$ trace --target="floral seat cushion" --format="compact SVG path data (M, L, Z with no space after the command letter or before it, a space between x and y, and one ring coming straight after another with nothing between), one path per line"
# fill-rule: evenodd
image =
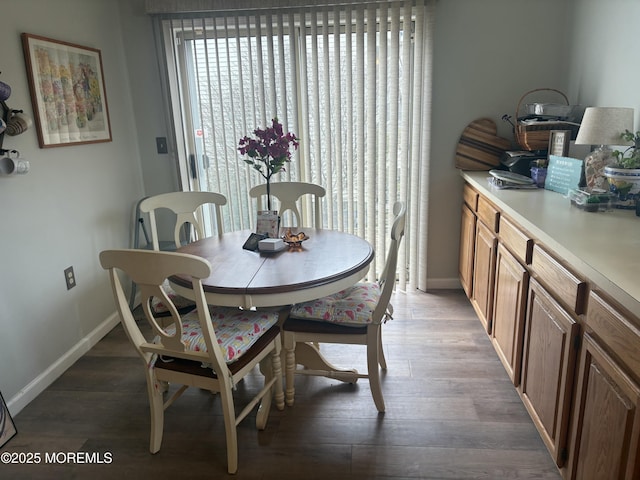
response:
M212 322L219 345L226 363L231 363L237 360L270 328L278 322L278 311L258 311L242 310L238 308L216 307L210 307L210 313ZM202 334L197 312L193 311L183 317L183 333L182 340L190 350L207 352L207 347ZM163 330L170 335L175 334L175 325L171 325Z
M359 327L372 323L372 315L377 305L381 292L379 283L361 282L340 292L311 301L294 305L290 314L291 318L329 322L349 326Z

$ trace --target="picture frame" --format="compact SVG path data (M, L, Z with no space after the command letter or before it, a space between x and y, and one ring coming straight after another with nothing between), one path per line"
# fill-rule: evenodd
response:
M100 50L75 44L30 34L22 33L22 41L34 116L40 148L46 148L112 141L101 54Z
M262 210L257 212L257 218L256 233L263 236L265 238L278 238L279 230L280 218L277 211Z
M549 137L548 156L554 155L560 157L565 157L568 155L570 142L571 138L571 130L551 130Z
M1 393L0 394L0 449L12 438L17 434L17 430L15 425L6 405Z

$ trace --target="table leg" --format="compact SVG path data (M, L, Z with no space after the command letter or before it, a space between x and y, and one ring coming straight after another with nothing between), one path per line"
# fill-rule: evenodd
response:
M311 375L323 376L336 379L343 382L352 383L356 383L361 376L356 369L340 369L333 365L323 356L318 347L310 343L302 343L298 342L295 348L295 358L296 364L303 365L306 370L297 371L297 373Z
M285 377L286 375L285 401L288 406L293 406L295 393L294 382L294 375L297 374L319 376L323 376L345 382L350 383L356 383L359 378L367 376L358 373L356 369L346 370L339 369L330 363L321 353L317 345L311 343L299 342L295 342L295 337L292 335L285 335L285 342L284 346L285 358ZM304 369L297 369L297 365L303 365Z

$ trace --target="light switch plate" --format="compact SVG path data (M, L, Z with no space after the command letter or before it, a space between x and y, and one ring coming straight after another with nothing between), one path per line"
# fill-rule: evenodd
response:
M157 137L156 139L157 151L158 154L167 154L168 152L168 148L167 141L166 137Z

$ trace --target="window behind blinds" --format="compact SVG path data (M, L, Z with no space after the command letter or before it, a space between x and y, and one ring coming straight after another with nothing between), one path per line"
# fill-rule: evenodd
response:
M255 227L255 212L247 190L264 179L244 163L238 153L238 140L258 127L265 128L275 117L302 140L289 166L274 181L298 180L320 184L328 190L322 206L324 227L352 232L372 242L378 254L370 275L378 274L383 267L394 201L406 200L409 214L398 270L401 288L408 282L416 288L426 288L426 229L430 117L432 4L430 0L324 7L308 7L300 9L179 15L158 18L167 65L167 74L184 188L221 192L230 200L224 218L226 231Z

